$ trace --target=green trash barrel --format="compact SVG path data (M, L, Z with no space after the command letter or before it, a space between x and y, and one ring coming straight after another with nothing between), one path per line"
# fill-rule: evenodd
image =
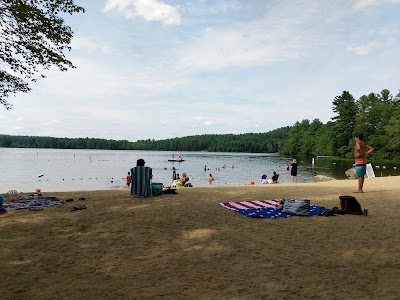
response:
M153 181L152 186L152 195L154 196L161 195L163 190L163 183L154 183Z

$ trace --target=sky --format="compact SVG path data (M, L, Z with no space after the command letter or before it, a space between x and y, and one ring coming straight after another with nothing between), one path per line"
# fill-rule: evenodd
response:
M10 111L0 106L0 134L78 138L83 137L135 141L145 139L163 139L204 134L249 133L267 132L285 126L293 126L297 121L318 119L325 123L333 117L332 100L347 90L357 99L363 95L388 89L396 96L400 88L400 0L192 0L75 0L76 4L83 6L86 10L85 14L65 15L65 20L74 32L71 51L65 55L77 68L64 73L54 67L45 73L46 77L31 85L32 92L8 98L13 107Z

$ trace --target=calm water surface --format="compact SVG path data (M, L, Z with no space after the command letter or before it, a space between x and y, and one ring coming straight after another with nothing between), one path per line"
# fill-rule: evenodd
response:
M249 184L252 180L257 184L263 172L269 176L275 171L280 174L279 182L290 182L290 174L286 169L286 165L291 163L292 159L278 156L274 154L232 153L181 152L184 162L167 162L174 155L176 159L178 152L158 151L87 150L65 149L34 149L0 148L0 165L4 173L0 178L0 194L12 189L22 192L32 192L37 188L41 188L43 192L112 189L121 188L125 186L124 178L131 167L134 167L138 158L142 158L146 161L146 165L153 168L153 181L168 185L172 184L172 166L176 168L178 173L186 172L190 178L190 182L195 186L208 186L207 177L211 172L215 179L213 185L238 185ZM317 159L313 167L309 158L298 158L299 166L298 170L299 182L311 182L315 174L331 176L340 179L345 178L344 171L352 166L352 161L335 161L328 159ZM386 168L375 169L376 176L399 175L399 170L395 169L393 165L387 165Z

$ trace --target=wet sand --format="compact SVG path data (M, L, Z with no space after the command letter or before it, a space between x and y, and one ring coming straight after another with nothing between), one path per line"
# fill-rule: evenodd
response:
M131 198L128 190L45 193L75 200L58 207L48 207L41 211L21 210L0 214L0 263L1 299L302 299L400 299L400 243L398 207L400 203L400 177L365 179L365 194L355 194L357 180L341 180L318 183L310 183L240 186L180 188L177 195L165 195L149 198ZM255 219L242 216L219 206L218 202L285 198L310 199L312 203L330 208L339 205L339 195L353 195L369 212L369 216L295 217L284 219ZM86 204L87 209L71 212L71 207ZM79 197L85 197L86 201L79 201Z

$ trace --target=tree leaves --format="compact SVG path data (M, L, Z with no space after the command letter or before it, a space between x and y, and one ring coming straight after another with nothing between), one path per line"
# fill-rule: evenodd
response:
M371 156L377 159L400 159L400 91L394 99L389 91L385 89L379 94L372 93L362 96L356 101L352 95L346 91L333 99L333 110L336 114L332 119L333 121L323 125L319 120L315 120L310 125L308 120L304 120L295 124L290 130L288 137L285 141L281 152L282 154L294 156L301 155L326 155L347 158L353 157L354 137L356 133L363 133L370 145L376 149Z
M75 5L73 0L0 0L0 81L0 103L7 109L11 109L11 104L7 102L6 98L13 94L30 91L29 82L35 81L40 77L46 77L40 73L39 68L47 71L51 66L55 66L62 71L66 71L70 68L74 68L73 64L66 58L64 52L71 50L70 44L73 36L73 33L70 27L66 25L60 14L71 14L84 12L84 8Z

